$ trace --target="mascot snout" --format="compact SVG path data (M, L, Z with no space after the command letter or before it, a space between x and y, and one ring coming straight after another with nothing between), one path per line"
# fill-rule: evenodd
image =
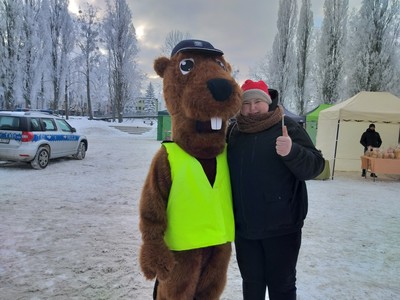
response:
M207 81L207 87L210 91L216 101L224 101L228 100L232 93L233 89L230 81L227 80L223 78L216 78Z

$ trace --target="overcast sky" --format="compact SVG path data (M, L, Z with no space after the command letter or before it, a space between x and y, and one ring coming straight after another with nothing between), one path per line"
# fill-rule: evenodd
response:
M199 1L187 0L126 0L132 11L133 21L139 42L140 51L138 59L141 68L149 77L158 77L153 70L153 62L155 58L161 55L161 48L164 44L167 34L173 30L178 30L184 33L189 32L192 38L205 40L211 42L213 46L223 51L225 59L236 69L240 70L238 81L242 82L247 78L250 67L254 67L270 50L277 31L276 25L279 0L203 0ZM323 0L311 0L314 19L315 24L321 24L323 13ZM105 0L87 0L98 7L104 8ZM361 0L349 0L349 8L359 6ZM79 0L70 0L72 6L78 1L82 3L87 1ZM300 10L301 1L298 0L298 10Z

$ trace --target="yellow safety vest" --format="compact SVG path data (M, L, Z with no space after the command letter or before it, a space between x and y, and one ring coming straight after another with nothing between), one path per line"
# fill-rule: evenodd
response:
M215 182L212 187L204 171L200 162L194 157L187 153L175 143L169 142L163 144L167 151L171 170L172 184L168 200L167 211L167 217L168 223L164 239L169 248L177 251L200 248L232 242L234 239L234 221L230 180L229 170L227 162L226 146L223 152L216 157L217 163Z

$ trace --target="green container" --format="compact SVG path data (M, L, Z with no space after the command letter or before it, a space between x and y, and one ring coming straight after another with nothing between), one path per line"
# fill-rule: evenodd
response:
M165 111L159 111L158 114L157 136L157 140L159 141L166 140L172 140L171 133L171 117L166 109Z

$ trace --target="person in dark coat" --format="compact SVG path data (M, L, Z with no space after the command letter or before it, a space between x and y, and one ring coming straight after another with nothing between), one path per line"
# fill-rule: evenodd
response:
M375 148L379 148L381 146L382 142L381 138L378 132L375 131L375 126L374 124L370 124L368 128L366 130L362 135L360 141L360 142L364 147L364 153L367 151L369 147ZM366 171L364 168L362 171L362 177L366 177ZM377 177L375 173L371 173L371 177Z
M243 300L260 300L265 298L267 287L270 300L283 300L296 299L296 267L301 241L302 227L307 214L308 204L308 195L305 181L316 177L323 171L325 162L321 152L316 149L306 131L296 122L283 114L283 108L278 103L278 91L269 88L263 81L246 80L242 87L243 93L241 110L228 130L227 136L228 148L228 160L230 171L235 220L235 244L237 260L242 279Z

